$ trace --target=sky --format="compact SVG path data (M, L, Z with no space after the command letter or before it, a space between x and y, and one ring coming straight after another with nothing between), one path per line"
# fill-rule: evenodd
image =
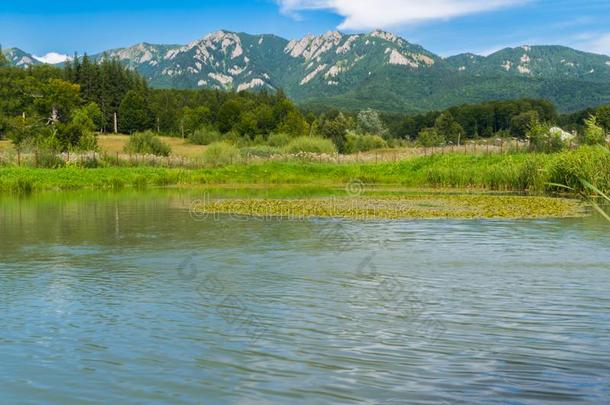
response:
M60 59L62 54L93 53L143 42L166 44L186 44L210 32L223 29L254 34L271 33L288 39L299 38L308 33L318 34L337 29L345 33L366 32L379 28L393 32L442 56L448 56L463 52L487 54L509 46L558 44L588 51L610 55L610 0L223 0L121 0L27 0L0 0L0 44L4 47L16 47L39 56L54 52L49 58Z

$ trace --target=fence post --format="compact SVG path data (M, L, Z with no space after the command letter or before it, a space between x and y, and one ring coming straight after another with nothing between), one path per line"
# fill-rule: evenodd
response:
M38 167L38 151L39 150L35 149L34 153L35 161L34 159L35 167Z
M18 166L20 166L20 150L17 150L17 158Z

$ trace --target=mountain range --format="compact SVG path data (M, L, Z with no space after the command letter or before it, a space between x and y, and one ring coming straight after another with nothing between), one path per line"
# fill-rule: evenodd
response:
M345 34L335 31L318 36L310 35L292 41L270 34L253 35L222 30L185 45L159 45L143 43L126 48L112 49L90 57L94 59L116 58L140 72L154 88L213 88L238 91L281 88L290 97L300 104L314 109L331 106L346 109L376 108L387 111L417 112L437 109L459 104L491 100L523 98L544 98L553 101L561 111L569 111L610 103L610 56L584 52L561 46L525 46L504 49L485 57L469 53L443 58L394 34L379 30L362 34ZM10 62L17 66L26 66L41 63L31 55L16 48L4 50Z

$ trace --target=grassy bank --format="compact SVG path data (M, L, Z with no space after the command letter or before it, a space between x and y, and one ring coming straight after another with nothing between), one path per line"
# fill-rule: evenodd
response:
M50 169L7 167L0 167L0 192L27 192L48 190L89 189L117 189L125 187L141 188L164 186L186 186L231 184L254 185L302 185L343 186L350 183L388 185L415 188L451 188L544 193L558 191L548 183L558 183L577 188L581 187L579 178L586 179L602 190L610 190L610 151L600 147L585 147L577 150L553 154L518 154L473 156L457 154L439 155L415 158L394 163L363 163L345 164L285 162L267 162L255 164L191 170L186 169L151 167L115 167L88 169L77 167Z

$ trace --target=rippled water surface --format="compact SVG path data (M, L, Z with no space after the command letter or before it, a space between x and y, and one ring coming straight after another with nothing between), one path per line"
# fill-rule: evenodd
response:
M0 403L91 403L384 403L389 404L610 403L610 227L596 218L534 221L437 221L365 222L325 219L299 221L234 218L193 218L188 212L192 195L128 194L41 195L25 199L0 198L0 309L3 327L0 333Z

